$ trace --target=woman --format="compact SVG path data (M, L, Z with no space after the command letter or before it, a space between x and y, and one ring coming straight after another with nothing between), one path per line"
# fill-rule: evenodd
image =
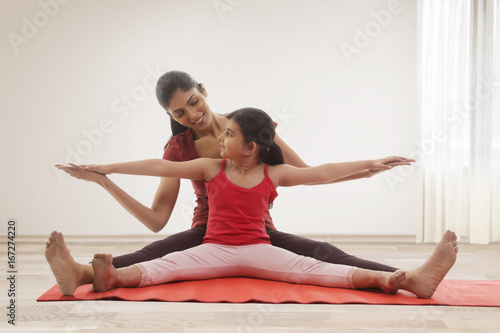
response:
M158 81L156 89L157 97L160 104L171 118L173 134L165 150L164 159L175 161L186 161L201 157L220 158L218 136L226 129L226 116L212 112L207 101L207 93L204 86L185 73L177 71L172 71L164 74ZM66 170L70 175L77 178L95 182L103 187L126 209L153 232L161 231L168 221L176 201L181 181L177 178L166 177L162 178L151 208L146 207L134 199L105 176L74 165ZM137 252L113 258L113 266L118 268L161 257L172 252L184 250L201 244L205 235L209 208L205 188L203 181L192 181L196 196L197 205L194 212L193 224L191 229L155 242ZM283 248L297 254L312 257L325 262L348 265L373 270L395 272L397 268L369 261L349 255L329 243L315 241L282 232L276 230L268 212L266 218L266 228L272 245ZM72 295L78 286L93 282L93 271L91 266L76 263L71 256L61 233L53 232L47 244L46 257L56 278L61 292L66 295ZM404 288L420 296L427 287L427 279L435 281L436 287L453 263L449 259L450 255L441 253L438 246L435 252L423 266L411 271L407 271ZM281 147L285 163L297 167L305 167L309 166L277 135L275 142ZM333 182L370 177L380 172L380 170L365 170ZM185 126L185 130L178 133L178 125Z

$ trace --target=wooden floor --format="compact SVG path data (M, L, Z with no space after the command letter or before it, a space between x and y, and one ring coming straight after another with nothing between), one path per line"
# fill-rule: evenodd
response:
M0 331L11 332L169 332L199 333L246 332L487 332L500 332L500 308L474 307L367 305L282 304L278 305L253 303L245 304L220 304L106 301L66 302L49 302L37 303L36 299L56 283L43 256L45 237L16 238L16 263L18 271L16 327L7 324L8 282L5 277L0 280L0 294L2 313ZM366 241L362 243L351 242L335 244L347 252L365 258L407 269L419 266L432 251L434 244L424 244ZM451 279L491 279L500 280L500 243L485 246L465 244L460 244L459 256L456 264L447 277ZM119 238L66 237L75 259L80 262L88 262L95 252L108 252L116 255L130 252L148 243L152 238L125 239ZM6 267L6 243L2 241L2 267Z

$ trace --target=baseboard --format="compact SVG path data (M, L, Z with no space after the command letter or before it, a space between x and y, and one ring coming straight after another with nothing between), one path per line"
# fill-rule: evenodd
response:
M415 235L335 235L313 234L301 234L301 236L319 241L334 243L402 243L413 244L417 243ZM67 242L84 243L104 242L113 243L150 243L154 241L168 237L168 234L134 235L64 235ZM40 243L44 244L48 239L48 235L21 235L16 237L16 242L31 243ZM468 237L461 237L460 243L467 244L470 242ZM500 244L500 241L496 241L489 244Z
M320 241L336 243L415 243L416 239L415 235L336 235L310 234L306 235L302 234L301 236ZM147 243L170 236L163 234L141 235L65 235L64 236L67 242L80 242L84 243L91 242L102 242L119 243L134 242ZM45 243L49 239L47 235L24 235L15 237L18 242L31 243Z
M307 238L316 239L314 240L323 241L333 243L416 243L416 235L346 235L336 235L314 234L309 234L305 235L300 235Z

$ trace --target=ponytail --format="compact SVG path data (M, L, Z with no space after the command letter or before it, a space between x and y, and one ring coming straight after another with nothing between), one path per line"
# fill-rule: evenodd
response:
M280 146L273 141L269 146L265 147L265 151L264 153L260 155L260 160L265 163L271 165L273 165L284 164L284 160L282 152Z
M172 137L184 132L189 128L187 127L182 125L176 121L171 117L170 118L170 123L171 127L172 135L167 142L164 147L165 150L168 145L168 142Z
M185 132L185 131L189 128L185 126L180 124L180 123L171 118L170 121L172 136Z
M274 123L269 115L260 109L250 108L243 108L230 113L227 117L227 119L233 119L239 126L242 134L246 143L255 142L259 148L259 160L267 164L272 165L283 164L284 160L281 148L274 142L275 136L275 128Z

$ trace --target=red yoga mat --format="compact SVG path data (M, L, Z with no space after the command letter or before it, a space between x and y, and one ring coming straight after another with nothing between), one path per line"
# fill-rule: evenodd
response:
M304 304L315 303L338 304L354 303L363 304L425 305L472 306L483 307L500 307L500 280L443 280L431 299L420 299L408 292L401 290L395 295L389 295L377 292L295 284L284 282L238 277L205 280L174 282L160 285L137 288L118 288L106 292L98 293L93 291L92 285L85 285L78 288L73 296L63 296L57 286L53 287L36 300L39 301L113 300L134 301L151 301L184 302L191 301L211 303L227 302L232 303L258 302L269 303L299 303Z

